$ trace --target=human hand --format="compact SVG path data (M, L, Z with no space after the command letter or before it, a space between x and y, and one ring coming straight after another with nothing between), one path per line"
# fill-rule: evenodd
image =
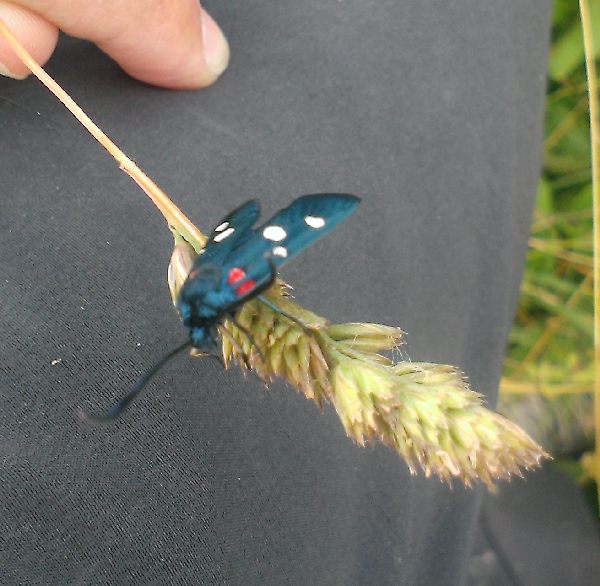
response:
M119 64L130 76L150 84L175 89L190 89L204 87L213 83L227 67L229 56L228 44L219 27L196 0L0 0L0 17L40 65L45 63L53 52L57 42L59 29L70 35L92 41ZM0 73L20 80L30 73L0 36Z

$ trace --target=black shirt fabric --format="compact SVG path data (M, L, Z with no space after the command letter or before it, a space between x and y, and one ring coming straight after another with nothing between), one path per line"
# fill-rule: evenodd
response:
M0 79L1 272L0 429L2 448L0 582L4 584L148 584L449 585L465 581L481 493L410 474L402 459L381 445L358 448L346 436L332 408L322 412L282 382L266 388L235 369L225 371L213 361L181 356L162 370L141 400L115 425L94 428L76 419L77 406L99 411L125 392L156 359L186 338L165 286L172 241L164 222L146 197L38 82ZM251 197L260 198L266 216L305 192L352 192L364 200L357 214L297 258L284 272L300 303L335 321L370 321L402 326L408 333L407 354L413 359L456 364L468 374L473 387L494 402L505 343L516 302L539 167L549 4L546 0L481 1L309 0L302 2L259 0L241 3L205 3L230 40L232 59L229 69L213 88L195 92L169 92L132 81L90 43L63 38L47 69L107 133L160 184L205 232L236 206Z

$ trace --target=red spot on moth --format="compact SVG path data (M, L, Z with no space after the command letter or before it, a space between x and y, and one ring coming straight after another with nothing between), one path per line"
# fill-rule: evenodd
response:
M234 267L229 270L227 277L227 284L231 285L236 283L243 279L246 275L245 271L238 267ZM249 279L240 284L235 288L235 292L238 297L242 296L249 291L256 285L256 281Z
M240 280L245 276L245 272L241 268L237 267L232 267L229 271L227 278L227 284L231 285L232 284Z
M249 291L255 286L256 283L257 282L251 279L248 279L248 280L244 282L235 289L235 291L236 295L241 296L248 292Z

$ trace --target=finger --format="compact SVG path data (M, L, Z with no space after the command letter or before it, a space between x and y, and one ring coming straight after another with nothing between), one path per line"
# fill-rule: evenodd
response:
M57 27L27 8L16 5L6 1L0 0L0 17L20 42L39 64L44 64L51 55L56 45L58 37L58 31ZM23 79L29 74L29 70L16 55L4 38L0 36L0 74L18 79Z
M21 6L28 6L70 35L91 40L116 61L131 76L151 84L165 87L182 89L202 87L213 83L227 67L229 56L229 48L224 36L217 24L196 0L106 0L102 2L82 0L12 0Z

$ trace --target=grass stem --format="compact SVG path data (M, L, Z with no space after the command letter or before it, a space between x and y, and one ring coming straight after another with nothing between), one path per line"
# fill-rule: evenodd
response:
M597 80L594 56L595 54L589 3L588 0L580 0L579 4L582 24L586 68L588 83L590 127L592 167L593 220L594 256L593 270L594 274L594 359L595 377L594 388L595 406L594 410L595 426L596 476L599 504L600 502L600 447L600 126L600 121L598 117L598 93Z
M16 54L37 78L43 84L54 94L83 126L108 152L117 162L120 168L132 178L154 203L170 226L174 227L191 242L204 242L205 238L194 225L175 205L161 189L130 159L107 136L85 113L65 91L45 71L30 55L13 34L4 22L0 18L0 34L5 37L7 41Z

